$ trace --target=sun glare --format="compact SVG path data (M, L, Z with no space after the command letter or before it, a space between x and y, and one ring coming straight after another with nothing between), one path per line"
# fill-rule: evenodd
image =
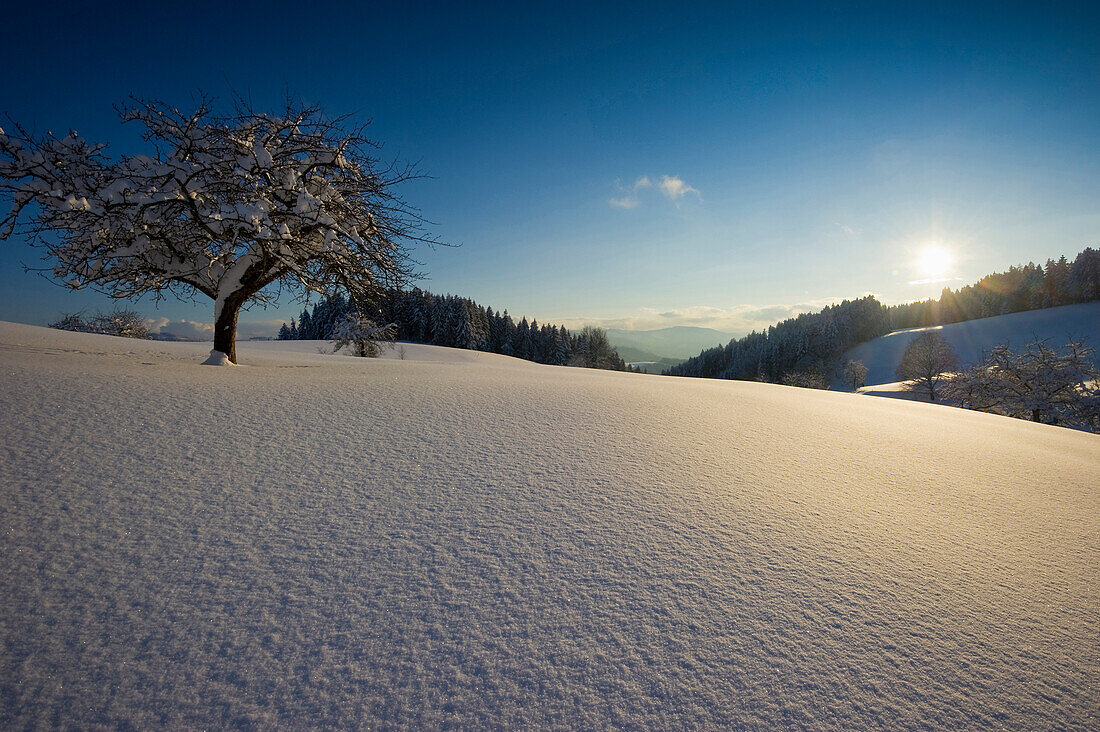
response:
M950 252L940 247L932 246L926 248L919 253L918 265L924 276L931 278L936 278L945 276L948 272L950 268L952 259Z

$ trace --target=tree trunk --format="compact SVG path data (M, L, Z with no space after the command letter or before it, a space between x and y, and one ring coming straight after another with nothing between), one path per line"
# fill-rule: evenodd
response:
M225 354L231 363L237 364L235 345L238 315L244 299L236 296L229 296L224 302L216 303L215 310L214 337L214 350Z

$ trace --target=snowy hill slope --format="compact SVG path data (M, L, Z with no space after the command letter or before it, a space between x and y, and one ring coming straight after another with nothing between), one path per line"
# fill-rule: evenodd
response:
M920 333L931 330L939 332L948 341L959 357L960 365L969 366L979 361L984 353L1001 344L1007 343L1016 350L1037 339L1050 339L1050 345L1059 349L1072 338L1084 336L1093 348L1100 348L1100 301L1054 308L1016 313L946 325L896 331L850 349L844 356L844 361L851 359L862 361L869 369L867 385L887 384L896 381L895 370L906 348Z
M240 343L241 368L202 367L202 344L141 342L0 323L0 435L0 726L275 727L774 727L1095 729L1100 719L1100 497L1098 436L952 408L747 382L667 378L542 366L498 356L408 346L407 359L368 360L311 353L298 343Z

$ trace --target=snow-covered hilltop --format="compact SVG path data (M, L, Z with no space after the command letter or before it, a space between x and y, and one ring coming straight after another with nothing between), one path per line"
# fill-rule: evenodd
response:
M378 361L320 354L307 342L240 343L240 368L201 367L210 345L137 341L0 323L0 432L0 726L339 727L606 727L1095 728L1100 717L1100 545L1100 437L966 410L747 382L668 378L538 365L485 353L413 346Z

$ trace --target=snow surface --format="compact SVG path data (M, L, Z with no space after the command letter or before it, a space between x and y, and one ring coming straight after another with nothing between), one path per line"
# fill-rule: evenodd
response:
M0 726L516 728L917 728L1096 729L1100 724L1100 436L964 410L749 382L670 378L541 366L501 356L408 345L405 360L320 355L301 342L240 343L240 368L202 367L209 344L139 341L0 323L0 431Z
M909 382L891 382L862 387L857 392L861 394L875 396L880 396L926 402L930 401L926 395L912 390L908 388Z
M1038 339L1049 339L1048 345L1059 350L1071 339L1084 337L1090 346L1100 349L1100 302L1086 303L1010 314L946 325L896 331L850 349L844 355L843 360L858 360L868 367L867 385L889 384L897 379L895 371L908 344L924 331L936 331L945 338L957 354L961 367L968 367L977 363L995 346L1008 343L1015 351L1022 351L1025 345Z

